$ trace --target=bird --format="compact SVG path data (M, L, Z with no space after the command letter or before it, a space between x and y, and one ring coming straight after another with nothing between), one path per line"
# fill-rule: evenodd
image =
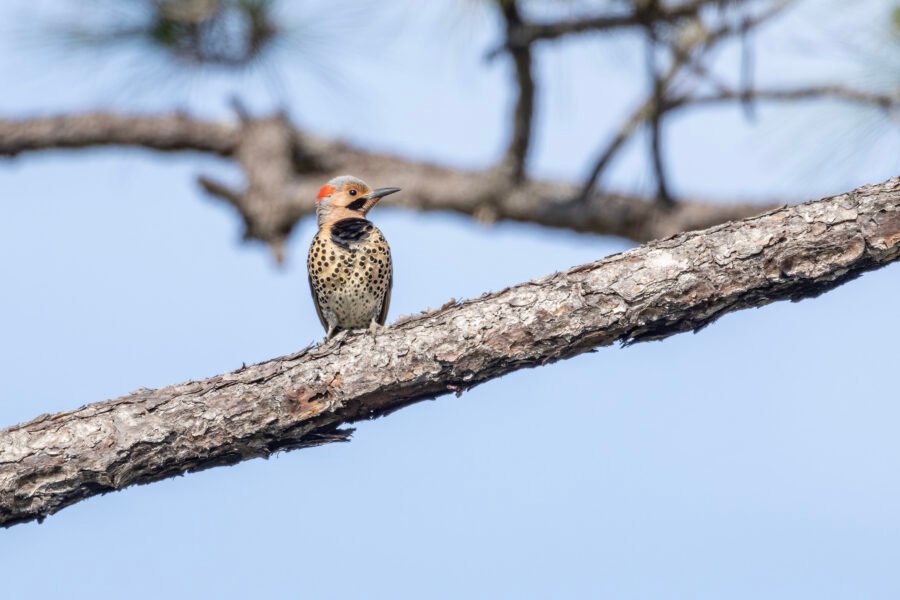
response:
M320 188L316 200L316 209L318 230L311 243L307 263L310 289L319 320L326 331L326 341L342 330L368 329L374 335L379 327L384 325L390 304L393 270L390 248L382 232L366 217L369 210L383 198L401 190L395 187L373 189L360 179L349 175L343 175L334 178Z

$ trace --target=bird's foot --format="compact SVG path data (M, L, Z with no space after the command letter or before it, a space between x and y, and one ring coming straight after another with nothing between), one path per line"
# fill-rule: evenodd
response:
M374 320L372 320L368 328L369 334L374 338L376 338L378 333L385 327Z

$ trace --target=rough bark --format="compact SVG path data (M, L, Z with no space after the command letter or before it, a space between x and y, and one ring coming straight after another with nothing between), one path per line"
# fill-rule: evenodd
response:
M265 456L277 451L346 440L352 431L340 427L446 393L462 391L515 370L549 363L611 344L656 339L701 328L725 313L778 300L810 298L900 257L900 178L832 198L778 210L744 221L716 226L706 231L681 234L557 274L399 321L374 338L366 333L347 334L295 354L208 379L154 390L142 389L123 397L38 419L0 431L0 524L10 525L43 517L91 496L188 472Z

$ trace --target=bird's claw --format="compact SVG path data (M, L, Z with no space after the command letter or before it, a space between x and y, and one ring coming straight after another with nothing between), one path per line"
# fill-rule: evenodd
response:
M332 340L346 337L349 333L348 330L337 328L339 327L334 327L328 331L324 340L325 342Z

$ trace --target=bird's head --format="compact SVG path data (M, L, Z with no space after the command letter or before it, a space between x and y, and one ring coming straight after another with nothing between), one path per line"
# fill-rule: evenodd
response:
M346 218L363 218L372 207L382 198L390 194L400 191L400 188L384 188L372 189L363 181L353 176L343 175L332 179L320 189L316 201L318 223L321 227L325 223L333 222Z

